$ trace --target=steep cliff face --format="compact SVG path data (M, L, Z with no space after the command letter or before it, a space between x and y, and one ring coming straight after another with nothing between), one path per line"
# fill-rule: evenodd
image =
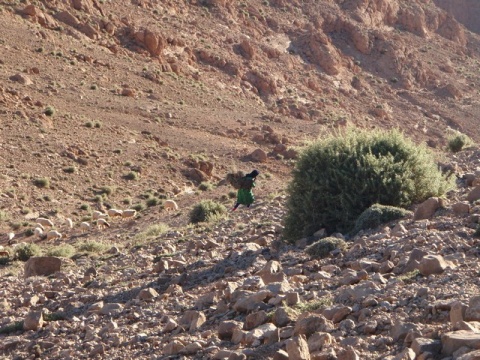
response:
M452 14L459 23L463 24L466 28L475 33L480 34L480 1L474 0L434 0L435 4L446 11Z

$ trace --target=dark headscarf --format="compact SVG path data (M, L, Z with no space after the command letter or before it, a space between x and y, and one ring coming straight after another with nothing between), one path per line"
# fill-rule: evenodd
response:
M256 178L259 174L259 171L255 170L254 169L251 173L247 174L246 173L246 177Z

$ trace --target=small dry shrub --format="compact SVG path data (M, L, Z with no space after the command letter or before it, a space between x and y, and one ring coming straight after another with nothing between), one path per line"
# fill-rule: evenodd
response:
M63 245L59 246L53 247L47 251L47 255L50 256L61 257L68 258L72 257L75 253L76 252L75 248L71 245L67 244Z
M211 200L204 200L194 206L190 213L190 223L196 223L208 221L210 217L210 220L214 216L225 214L227 210L224 205Z
M47 178L36 178L33 180L33 184L38 187L41 188L49 188L50 186L50 180Z
M106 244L101 242L95 241L91 240L93 241L86 241L82 243L79 244L78 249L80 251L91 253L100 253L107 250L109 246Z
M473 141L467 135L457 132L455 133L449 137L447 146L450 151L454 153L458 152L464 149L464 148L473 144Z
M363 212L358 218L355 223L355 226L352 232L354 235L361 230L372 229L377 227L385 223L395 220L400 219L404 217L412 214L412 212L402 208L397 207L378 204L374 204Z
M305 252L311 256L311 257L321 259L329 256L330 252L338 248L339 249L344 250L347 246L346 242L343 239L335 237L326 237L312 244L305 249Z
M21 245L15 248L14 258L15 258L21 261L27 261L30 257L39 256L41 255L41 250L39 246L35 244L31 243Z
M0 334L9 335L9 334L23 331L23 321L16 321L16 322L8 324L0 328Z

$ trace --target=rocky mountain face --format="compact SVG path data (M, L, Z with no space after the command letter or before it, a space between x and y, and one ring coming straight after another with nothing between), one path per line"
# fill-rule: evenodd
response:
M93 0L21 0L0 3L0 167L0 283L0 359L136 358L141 359L418 359L471 360L479 357L478 241L479 151L476 146L453 155L444 151L450 135L460 132L479 142L479 4L472 0L349 0L325 1L247 0L133 1ZM289 245L281 240L286 185L300 147L314 138L350 126L366 129L397 127L418 143L426 143L457 178L457 188L439 199L413 206L414 216L363 232L348 240L346 250L333 250L325 259L305 254L308 238ZM230 207L234 196L223 180L230 169L260 170L255 206L197 226L189 225L189 211L200 200L211 199ZM61 238L54 234L48 240L35 229L38 217L51 219ZM101 227L95 217L112 209L135 209L135 216L123 220L111 213ZM13 258L14 250L31 243L40 247L30 260Z

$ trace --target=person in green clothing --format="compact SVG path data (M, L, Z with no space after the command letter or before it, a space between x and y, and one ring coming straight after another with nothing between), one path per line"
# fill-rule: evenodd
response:
M237 195L237 200L234 206L231 211L235 211L240 205L246 205L248 208L254 202L255 198L252 190L255 186L255 182L256 178L259 174L258 170L254 170L250 173L245 175L243 179L241 179L241 186L238 190Z

